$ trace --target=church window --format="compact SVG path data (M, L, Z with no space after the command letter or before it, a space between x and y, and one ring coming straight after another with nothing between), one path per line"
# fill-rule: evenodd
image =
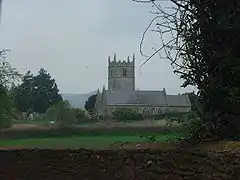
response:
M123 68L123 76L126 77L127 76L127 72L126 68Z
M113 74L113 70L110 71L110 75L112 78Z

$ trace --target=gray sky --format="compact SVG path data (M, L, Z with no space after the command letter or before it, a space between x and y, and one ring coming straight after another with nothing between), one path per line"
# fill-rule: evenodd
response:
M145 58L139 54L139 45L142 34L149 22L153 16L147 12L154 9L149 5L137 4L129 0L3 0L2 11L2 16L0 32L0 48L10 48L11 52L8 55L9 62L21 72L23 73L29 70L36 72L41 68L48 70L58 84L61 93L87 93L102 87L103 83L107 85L107 57L115 52L117 55L117 59L126 60L128 55L136 54L136 88L148 90L158 90L166 87L167 93L174 94L189 91L193 88L184 89L180 87L182 80L179 80L178 76L173 74L170 64L167 60L160 60L158 56L154 58L142 68L142 76L140 73L140 65L144 62ZM147 54L153 53L152 46L157 47L160 41L156 34L147 35L147 39L144 45L144 49Z

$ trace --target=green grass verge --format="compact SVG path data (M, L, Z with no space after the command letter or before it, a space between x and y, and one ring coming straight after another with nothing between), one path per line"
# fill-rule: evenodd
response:
M119 142L145 142L148 140L144 137L140 137L139 135L130 135L114 136L102 135L100 136L78 136L66 137L44 138L38 138L16 139L6 139L0 140L0 148L7 147L11 147L32 148L89 148L94 149L105 148L109 147L112 143ZM166 141L170 138L172 138L176 137L176 134L160 134L156 135L156 140L160 142L162 142Z

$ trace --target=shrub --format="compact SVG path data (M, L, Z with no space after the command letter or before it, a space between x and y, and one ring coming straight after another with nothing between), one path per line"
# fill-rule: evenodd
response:
M129 120L143 120L143 118L142 114L138 113L136 110L132 109L123 108L121 109L115 110L113 113L113 119L118 120L124 121Z
M74 109L77 121L78 122L85 121L87 118L86 114L84 110L79 108L76 108Z
M179 142L195 144L207 139L212 138L210 134L209 135L209 130L207 129L205 124L202 119L197 116L197 113L192 111L193 112L188 113L184 119L180 122L180 128L179 130L181 134L180 140L184 140Z
M168 112L161 114L155 116L159 119L169 120L173 121L182 122L188 115L188 113L176 112Z
M66 126L71 125L75 123L77 119L76 116L76 111L72 108L68 102L69 101L63 101L51 107L47 110L47 115L45 116L51 120L55 121L58 125L62 126Z

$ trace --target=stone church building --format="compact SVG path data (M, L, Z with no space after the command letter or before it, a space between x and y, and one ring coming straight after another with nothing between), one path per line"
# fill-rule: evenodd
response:
M96 101L95 108L96 115L106 116L110 117L115 110L119 108L128 108L135 109L139 112L143 114L144 117L148 117L162 113L167 112L189 112L191 109L191 104L187 95L167 95L165 88L162 90L157 91L153 91L135 90L135 57L133 54L132 60L128 57L127 61L117 61L115 53L113 61L110 60L110 55L108 58L108 89L105 89L104 85L101 93L98 89Z

